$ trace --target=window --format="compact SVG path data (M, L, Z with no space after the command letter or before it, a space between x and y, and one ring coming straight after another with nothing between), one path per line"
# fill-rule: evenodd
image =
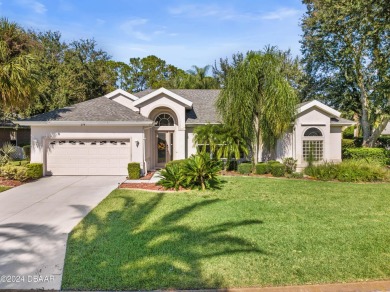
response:
M313 127L308 129L304 132L303 143L303 159L306 161L310 160L310 159L314 161L319 161L323 160L323 138L322 131L317 128Z
M155 120L155 126L174 126L174 120L172 116L166 113L161 113L163 114L158 115Z
M312 136L322 136L322 132L317 128L310 128L306 130L304 134L305 137Z
M321 140L304 140L303 143L303 157L305 161L309 160L310 155L312 155L313 162L314 161L319 161L323 159L323 141Z

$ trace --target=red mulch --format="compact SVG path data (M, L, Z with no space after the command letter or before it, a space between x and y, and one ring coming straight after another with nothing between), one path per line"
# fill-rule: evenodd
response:
M123 183L118 187L121 188L134 189L138 189L152 191L160 191L158 192L166 191L176 191L173 189L168 189L166 190L164 187L156 185L157 184L151 183ZM187 190L181 187L180 186L179 191L187 191Z
M14 187L22 185L23 183L19 181L14 180L10 180L6 179L0 177L0 184L1 186L5 186Z
M150 180L153 176L155 172L153 171L148 172L145 176L144 176L139 179L143 180Z

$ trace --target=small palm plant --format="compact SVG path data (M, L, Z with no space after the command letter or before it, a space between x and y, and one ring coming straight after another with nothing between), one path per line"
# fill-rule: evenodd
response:
M13 159L12 155L16 153L16 149L15 146L14 146L8 142L7 142L3 144L3 145L0 149L0 165L4 165L6 164Z
M202 152L204 153L199 153L190 157L183 166L182 173L185 179L188 186L199 186L203 192L206 188L210 188L221 183L217 177L218 173L221 169L221 162L210 158L210 154Z
M161 170L160 173L161 180L160 180L155 184L163 186L166 189L175 189L177 192L179 189L181 185L182 187L184 180L184 178L181 171L179 164L171 164L166 166L166 168Z

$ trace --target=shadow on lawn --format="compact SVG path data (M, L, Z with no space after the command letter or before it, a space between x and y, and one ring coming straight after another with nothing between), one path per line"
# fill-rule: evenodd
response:
M111 198L120 201L121 206L120 210L109 212L104 220L100 219L92 211L88 216L85 224L80 225L69 238L67 256L63 281L63 289L114 289L125 290L174 288L178 289L191 288L208 288L223 287L225 279L217 272L206 275L202 269L203 260L218 257L218 260L223 260L222 256L235 254L264 253L256 244L240 237L228 234L231 229L263 223L259 220L228 221L217 224L212 224L208 227L184 224L181 220L194 212L212 205L221 200L215 199L209 199L170 211L160 218L155 218L160 214L156 209L164 198L166 194L156 194L147 201L138 204L133 198L119 195ZM87 235L91 228L97 232L95 237L91 240ZM90 261L86 268L80 268L80 263Z

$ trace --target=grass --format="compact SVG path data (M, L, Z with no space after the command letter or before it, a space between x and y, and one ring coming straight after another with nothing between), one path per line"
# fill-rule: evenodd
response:
M74 229L69 238L65 263L62 289L87 290L119 290L186 289L230 287L268 286L358 281L390 278L390 184L363 184L243 177L226 178L222 190L202 192L194 191L182 193L157 193L123 190L115 190Z
M6 191L6 190L10 189L10 187L4 186L0 186L0 192Z

